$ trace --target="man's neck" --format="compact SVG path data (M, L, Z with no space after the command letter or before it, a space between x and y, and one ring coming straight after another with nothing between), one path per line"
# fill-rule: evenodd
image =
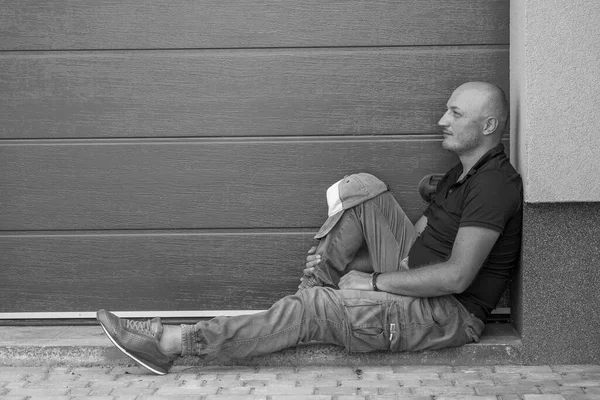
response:
M490 150L497 145L491 146L485 146L479 147L468 153L462 154L458 156L462 165L462 172L459 178L459 180L463 179L473 166Z

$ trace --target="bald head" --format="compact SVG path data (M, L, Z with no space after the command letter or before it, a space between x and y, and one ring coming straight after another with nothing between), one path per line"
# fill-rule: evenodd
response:
M497 135L501 136L507 122L509 113L508 102L504 91L496 85L485 82L468 82L458 87L453 94L460 95L468 102L472 112L478 112L481 119L493 118L497 120L497 125L494 130Z
M501 141L504 128L508 118L508 107L505 94L498 86L483 82L468 82L458 87L452 94L447 103L447 110L437 124L443 129L444 139L441 145L446 149L452 151L462 157L480 156L486 151L494 147Z

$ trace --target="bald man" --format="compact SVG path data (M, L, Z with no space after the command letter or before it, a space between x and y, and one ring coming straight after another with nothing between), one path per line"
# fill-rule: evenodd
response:
M207 360L230 360L265 354L303 343L315 342L335 344L356 352L378 351L411 351L459 346L479 340L486 320L504 290L519 257L522 219L522 185L520 177L507 160L501 140L508 116L506 96L498 86L483 82L470 82L457 87L447 103L447 110L439 122L443 135L442 147L459 156L460 162L444 175L437 187L436 194L421 218L413 225L383 183L366 174L356 174L336 182L328 192L330 216L317 235L318 245L310 249L298 293L279 300L267 311L255 314L231 317L218 317L192 325L163 325L159 318L143 321L122 319L107 311L99 310L97 317L109 339L124 353L154 373L165 374L179 356L195 355Z

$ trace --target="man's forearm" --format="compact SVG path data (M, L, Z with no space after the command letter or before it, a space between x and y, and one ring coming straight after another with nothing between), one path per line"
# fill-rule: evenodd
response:
M461 280L459 275L452 266L445 263L439 263L415 269L397 271L380 274L377 278L377 286L379 290L400 295L416 297L433 297L462 292L465 284Z

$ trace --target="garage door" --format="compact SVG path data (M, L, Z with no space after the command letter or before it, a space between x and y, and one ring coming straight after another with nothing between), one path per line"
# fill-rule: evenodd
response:
M100 307L136 313L161 312L171 315L207 315L264 309L281 296L295 292L312 237L326 216L325 189L346 174L367 171L384 180L414 222L426 206L417 194L417 183L427 173L444 171L458 160L440 148L441 141L436 124L454 87L468 80L493 81L508 91L508 0L368 1L258 0L88 1L51 0L2 2L0 16L0 318L85 316Z

